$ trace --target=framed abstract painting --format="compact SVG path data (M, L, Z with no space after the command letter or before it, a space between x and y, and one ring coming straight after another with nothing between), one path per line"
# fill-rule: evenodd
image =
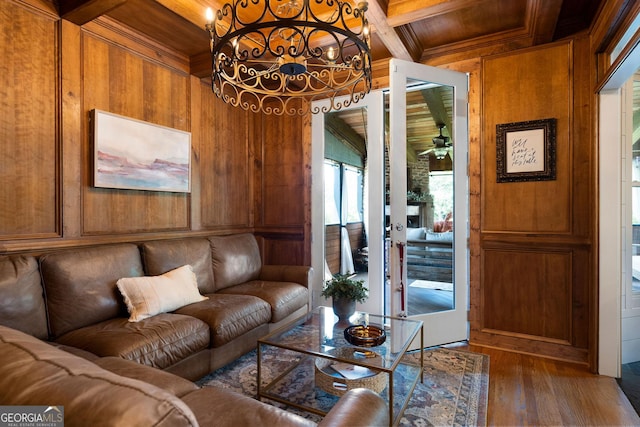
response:
M94 109L91 113L94 149L94 187L106 188L189 193L191 189L191 134L186 132Z

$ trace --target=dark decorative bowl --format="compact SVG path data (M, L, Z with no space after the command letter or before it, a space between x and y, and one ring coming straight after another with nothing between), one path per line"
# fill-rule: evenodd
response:
M368 347L378 346L385 342L386 338L386 334L384 329L377 326L371 325L366 326L362 325L353 325L348 327L344 331L344 337L350 344L359 346Z

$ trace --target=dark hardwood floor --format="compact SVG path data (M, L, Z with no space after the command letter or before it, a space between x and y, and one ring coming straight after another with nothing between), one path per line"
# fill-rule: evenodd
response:
M614 378L592 374L584 366L522 354L465 344L454 344L454 348L488 354L490 358L489 388L487 422L488 426L640 426L640 418Z
M472 345L465 342L452 344L447 347L487 354L490 358L489 390L487 414L487 426L640 426L640 417L623 391L615 378L593 374L586 366L491 348ZM452 304L453 292L449 291L409 287L408 305L410 313L416 310L431 312L450 308Z
M592 374L585 366L527 355L460 343L455 343L448 347L488 354L490 358L489 390L487 420L489 426L640 426L640 418L638 414L640 400L640 363L624 365L621 385L614 378ZM453 291L414 288L410 286L408 302L409 313L419 310L424 313L452 308Z

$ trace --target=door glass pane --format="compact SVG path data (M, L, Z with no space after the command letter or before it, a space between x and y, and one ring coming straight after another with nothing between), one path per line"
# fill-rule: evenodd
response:
M325 202L325 280L336 274L354 274L360 279L368 283L368 230L366 219L367 156L366 108L355 108L325 114L325 176L324 180Z
M453 87L410 79L407 83L406 98L406 179L406 245L404 251L403 267L406 271L407 299L407 315L412 316L454 309L453 262L454 169L453 164L454 149L453 120ZM390 182L399 177L392 171L387 171ZM395 188L392 183L388 188Z
M631 193L632 201L631 205L632 233L632 246L631 250L632 260L632 293L635 295L640 295L640 139L638 136L640 133L640 107L640 71L636 71L632 79L632 108L633 114L631 119L632 123L632 127L629 131L632 140L631 171L632 188Z

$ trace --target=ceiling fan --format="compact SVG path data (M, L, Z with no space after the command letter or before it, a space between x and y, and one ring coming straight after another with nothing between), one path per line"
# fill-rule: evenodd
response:
M449 137L442 135L442 130L445 126L444 124L440 123L437 125L440 131L439 135L433 138L432 140L434 147L419 153L419 155L427 154L433 152L437 160L441 160L445 158L448 153L453 160L453 154L452 143Z

